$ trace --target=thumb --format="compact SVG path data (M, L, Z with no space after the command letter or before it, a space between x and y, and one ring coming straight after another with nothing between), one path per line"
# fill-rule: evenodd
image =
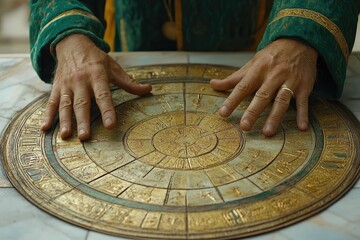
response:
M111 78L111 82L120 88L130 93L138 95L145 95L151 92L152 88L153 87L149 84L143 84L138 82L128 75L116 61L111 58L110 57L110 62L109 67L110 65Z

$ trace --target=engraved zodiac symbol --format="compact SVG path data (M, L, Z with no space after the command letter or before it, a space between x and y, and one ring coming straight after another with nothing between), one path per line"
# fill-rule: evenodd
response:
M198 107L199 105L200 107L201 98L202 100L202 95L198 94L197 98L196 99L192 99L194 100L192 101L193 105Z
M169 110L173 110L171 105L170 102L173 102L177 100L179 98L176 96L169 96L170 100L164 96L163 96L157 100L163 104L161 106L164 111L164 112L168 112L167 107Z
M281 211L286 211L287 209L291 209L293 205L294 207L295 203L296 205L297 199L293 198L293 199L292 199L287 198L283 199L279 201L274 202L274 207Z
M80 174L81 176L81 178L88 179L90 179L99 173L99 169L97 167L91 166L86 166L81 169L82 170Z
M282 174L287 173L285 172L290 172L292 164L287 161L283 159L280 160L276 163L273 165L275 166L277 171Z
M107 205L103 204L98 204L92 205L94 204L87 203L83 204L81 203L78 205L80 205L82 209L90 215L90 217L97 219L98 219L105 214L107 209L109 208Z
M234 225L244 223L248 222L247 221L247 219L242 211L238 209L232 209L232 210L228 212L223 214L223 216L229 225Z
M31 168L25 169L26 172L31 179L35 182L40 182L44 180L45 179L51 178L51 175L48 170L43 167L35 167Z
M161 122L157 122L156 125L155 131L159 131L166 128L167 127L165 123Z
M116 180L113 180L106 182L101 185L100 184L101 189L102 189L112 194L117 193L119 193L123 191L125 187L125 186L120 183Z
M235 195L240 196L241 194L241 192L238 186L234 186L233 188L232 186L232 189Z
M37 163L39 162L39 157L35 154L30 152L28 153L23 153L20 157L20 161L21 165L25 167L28 166L32 166Z
M216 200L214 196L213 197L211 193L207 191L208 192L201 193L198 195L202 198L208 198L214 202L216 202Z

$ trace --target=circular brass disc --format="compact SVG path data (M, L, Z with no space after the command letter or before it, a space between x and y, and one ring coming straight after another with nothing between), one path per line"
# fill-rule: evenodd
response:
M23 195L37 206L54 215L69 222L89 229L125 237L162 239L235 238L258 234L283 227L313 215L336 201L355 183L359 175L359 123L344 106L315 98L310 101L310 125L308 131L297 131L294 107L290 108L277 134L270 138L262 136L261 130L270 108L265 109L251 132L242 132L238 125L239 119L249 104L249 98L243 101L229 118L222 118L216 112L229 93L213 91L209 85L209 79L226 77L236 70L229 66L191 65L168 65L133 68L127 70L136 80L153 84L152 94L144 97L135 96L118 89L113 89L113 99L117 113L117 127L111 131L103 128L100 114L94 107L92 123L92 138L84 143L76 139L76 130L72 138L63 141L59 136L58 121L53 129L45 134L39 131L47 101L48 95L36 100L14 118L4 133L2 146L3 162L10 180Z

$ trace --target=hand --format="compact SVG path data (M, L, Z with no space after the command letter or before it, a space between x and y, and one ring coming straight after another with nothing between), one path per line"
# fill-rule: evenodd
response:
M293 97L296 99L297 117L296 116L297 125L300 130L306 130L308 126L308 98L312 91L316 78L316 66L318 54L314 49L296 40L283 38L276 40L260 51L243 67L223 80L213 79L210 83L213 89L222 91L234 88L219 110L219 114L224 117L229 116L244 98L254 93L255 95L240 121L240 128L245 131L251 130L255 122L259 117L262 111L275 99L262 131L265 136L271 136L275 134L281 123Z
M43 124L41 130L45 131L49 129L53 122L55 115L59 112L60 132L61 138L68 138L72 133L73 112L76 118L78 138L83 141L90 137L90 109L93 96L100 110L104 127L110 129L114 127L116 122L116 115L112 100L112 95L108 84L112 83L128 92L139 95L148 94L151 90L151 85L138 83L129 77L126 73L111 57L101 50L91 41L84 35L76 34L67 37L57 44L56 48L57 58L57 66L54 79L53 86L46 110Z

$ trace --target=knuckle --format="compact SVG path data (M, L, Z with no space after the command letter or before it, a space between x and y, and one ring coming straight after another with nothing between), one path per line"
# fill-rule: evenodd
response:
M109 108L102 110L102 116L110 116L114 115L115 112L114 111L112 108Z
M65 100L61 100L59 108L62 109L67 108L72 106L72 103L70 99L63 99Z
M284 106L289 106L290 102L291 99L287 96L283 94L278 94L275 99L274 101L279 104L280 104Z
M256 109L252 108L248 108L246 112L247 116L254 119L255 117L256 119L259 115L259 113Z
M272 97L271 96L270 92L265 90L260 89L256 92L255 96L264 100L268 100Z
M288 66L284 64L280 64L276 66L276 70L277 74L282 74L286 72L289 72L289 66Z
M138 83L138 81L133 78L127 74L126 73L126 77L131 84L137 85Z
M245 93L249 91L250 87L251 86L247 83L243 83L242 82L238 83L235 87L235 90L240 93Z
M257 61L258 67L263 68L269 67L273 64L274 60L274 56L270 54L266 54L264 55L263 55L257 59Z
M226 102L232 106L238 105L237 104L237 98L235 96L231 95L229 95Z
M60 126L67 126L71 125L72 122L71 119L61 119L60 122Z
M53 108L51 107L56 107L58 105L58 101L51 97L52 98L49 98L47 103L48 107Z
M110 92L108 91L104 91L96 93L96 97L95 95L96 101L106 100L111 98L112 96Z
M90 102L87 98L77 98L76 100L75 98L74 105L74 109L76 109L84 107L89 106Z
M124 72L124 74L122 78L124 82L125 83L130 86L133 86L138 84L138 81L134 79L136 78L131 77L131 76Z

